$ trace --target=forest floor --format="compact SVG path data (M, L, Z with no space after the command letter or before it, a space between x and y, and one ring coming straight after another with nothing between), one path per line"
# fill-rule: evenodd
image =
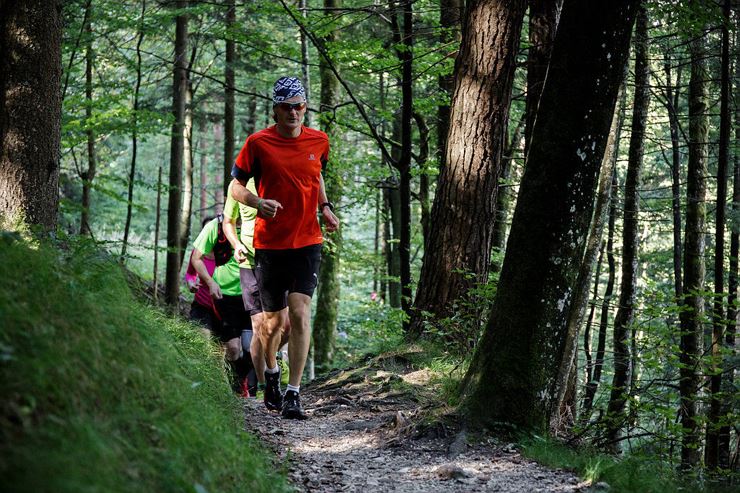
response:
M277 456L277 467L284 467L297 491L316 492L395 492L406 493L429 492L591 492L591 485L570 472L549 469L523 457L514 444L467 432L445 416L446 408L438 397L438 385L430 384L434 374L429 369L416 369L401 355L385 355L368 361L364 366L336 372L302 387L302 403L310 418L304 421L284 420L276 413L269 413L262 403L252 399L245 400L246 426L259 436Z

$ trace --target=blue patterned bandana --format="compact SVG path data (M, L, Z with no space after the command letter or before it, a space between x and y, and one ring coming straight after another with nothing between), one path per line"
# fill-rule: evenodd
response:
M294 97L301 96L305 101L306 97L305 90L300 79L293 77L282 77L275 82L273 90L273 103L277 104Z

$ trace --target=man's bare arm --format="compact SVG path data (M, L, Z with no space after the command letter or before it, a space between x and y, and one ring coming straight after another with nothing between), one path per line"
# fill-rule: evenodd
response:
M236 201L254 208L257 209L259 215L263 217L270 218L274 217L282 206L278 201L266 198L261 198L250 191L246 187L246 181L234 178L234 183L232 186L232 196Z

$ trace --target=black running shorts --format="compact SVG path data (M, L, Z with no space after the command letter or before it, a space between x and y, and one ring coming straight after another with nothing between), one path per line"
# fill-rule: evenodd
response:
M263 312L260 295L254 269L240 268L240 281L244 306L249 315L252 316Z
M259 290L263 312L278 312L287 306L287 297L289 293L301 293L311 297L318 284L318 275L321 259L321 243L296 249L276 250L269 250L257 249L255 253L255 274Z
M244 308L243 300L241 296L231 296L223 295L222 299L214 301L216 309L221 317L222 321L222 328L213 332L222 342L226 342L232 339L241 337L242 331L252 329L251 322L251 318Z

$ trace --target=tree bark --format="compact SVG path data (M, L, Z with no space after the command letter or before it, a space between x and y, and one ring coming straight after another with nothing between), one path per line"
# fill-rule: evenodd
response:
M722 390L727 397L722 403L721 414L726 415L731 414L733 407L729 396L734 395L735 389L734 373L737 365L733 361L736 356L736 333L738 321L738 259L740 255L740 228L736 220L731 222L729 270L728 268L728 304L727 325L725 333L726 356L723 365L723 371ZM730 445L731 441L731 427L729 422L720 427L718 439L718 464L720 468L729 469L731 465ZM737 217L740 213L740 153L733 153L733 188L732 205L733 217ZM734 110L735 146L740 142L740 105L736 104ZM736 53L735 74L735 94L740 93L740 55ZM740 45L740 30L737 25L738 20L737 16L735 21L736 45Z
M605 152L602 161L593 216L589 229L588 238L584 256L579 269L577 282L574 289L572 308L569 313L566 328L566 339L564 355L558 373L558 413L554 415L550 427L554 431L563 432L574 423L576 414L575 403L575 389L569 388L577 363L577 346L579 330L583 320L588 302L588 296L592 270L597 258L612 196L612 179L619 151L619 145L625 107L625 89L623 85L620 90L620 105L614 111ZM568 401L567 396L574 398Z
M446 46L459 43L461 39L461 21L464 11L463 0L440 0L440 42L447 53ZM437 156L441 167L444 161L445 149L449 126L450 112L450 102L446 100L437 107ZM439 76L439 87L445 97L451 99L454 90L455 80L454 73ZM457 57L457 49L449 55L453 57Z
M160 226L161 208L162 172L162 168L161 165L158 169L157 191L156 208L154 242L153 274L153 300L156 305L158 301L159 275L158 262Z
M80 234L85 235L91 232L89 223L90 211L90 195L92 182L95 176L96 170L95 139L95 135L92 126L93 88L93 68L94 58L92 25L91 21L92 13L92 5L88 4L86 8L88 10L85 15L84 30L86 38L85 65L85 107L87 146L88 165L87 170L81 174L82 186L82 206L80 222Z
M166 301L174 310L178 310L180 286L180 210L182 203L182 172L184 148L183 132L185 119L187 82L187 62L186 58L188 38L188 17L183 11L188 7L188 0L177 0L177 8L179 12L176 21L176 30L173 77L173 114L174 120L171 132L171 138L167 224L167 259L165 297Z
M192 142L193 144L193 110L192 106L193 94L193 86L190 77L190 70L188 70L188 79L186 84L184 125L182 130L183 134L183 166L184 170L182 196L182 205L180 213L180 224L179 228L180 236L180 265L182 265L189 241L191 228L192 203L193 199L194 182L193 177L194 172Z
M416 297L412 333L418 336L423 330L423 311L442 318L449 315L452 303L477 284L487 282L490 257L497 188L501 173L502 153L506 135L515 65L526 2L522 0L506 2L495 0L476 0L469 3L463 27L463 39L455 70L456 86L452 101L450 125L444 159L432 208L429 242L426 246Z
M62 23L60 2L7 0L0 4L0 217L9 225L15 225L19 222L41 225L44 229L53 230L57 224L59 167L61 131L61 51Z
M719 153L718 152L715 228L714 291L715 295L712 315L713 323L711 354L711 360L709 369L710 379L710 402L707 419L705 455L705 466L709 469L717 469L719 464L719 439L722 399L720 395L722 383L722 349L724 342L725 319L723 301L725 295L724 288L724 266L725 232L727 189L727 172L729 165L729 146L731 125L729 104L730 100L730 65L729 44L730 2L726 0L723 3L723 20L721 32L720 118Z
M573 291L586 243L586 235L593 211L595 189L626 60L638 2L628 0L598 3L587 0L575 0L564 4L545 85L541 97L525 171L521 185L497 292L489 320L464 380L464 404L471 419L487 424L504 421L527 429L546 431L558 403L557 373L563 358L568 313L572 309Z
M704 263L706 207L705 202L706 190L708 121L707 114L707 98L704 35L700 34L689 43L691 62L691 75L689 85L689 153L687 183L687 195L684 262L684 309L680 313L681 327L680 350L680 379L679 383L680 401L679 415L683 431L681 443L681 466L685 471L698 467L700 462L700 426L698 412L698 394L701 378L699 371L702 344L704 304L703 296L705 269Z
M226 0L227 12L226 11L225 67L224 110L224 145L223 168L223 179L222 183L224 197L227 192L229 184L231 181L231 172L235 156L235 78L234 65L236 61L236 45L233 39L233 32L236 22L236 13L235 0Z
M132 147L131 161L129 170L127 192L127 209L121 253L121 260L125 261L132 216L134 183L135 179L138 149L138 121L139 99L142 76L142 58L141 47L144 36L144 16L146 8L146 1L142 0L141 9L141 14L138 27L138 38L136 46L136 81L134 90L133 101L131 129Z
M628 397L631 376L630 331L634 321L639 257L638 230L640 176L643 164L645 131L649 102L648 19L644 3L638 10L635 33L635 84L627 174L625 182L624 210L622 234L622 254L621 279L619 305L614 323L614 372L609 402L607 410L606 431L607 442L616 448L621 430L625 422L625 404Z
M610 307L615 281L616 266L614 252L614 240L616 217L616 207L618 188L618 180L615 167L612 174L608 228L606 248L608 269L607 282L601 306L599 329L597 340L597 346L593 363L593 375L586 383L581 418L581 422L587 422L590 417L594 399L600 383L605 353Z
M331 235L322 248L322 263L320 271L316 308L313 327L314 362L318 370L328 370L334 358L340 289L339 271L342 247L342 231L338 230ZM333 116L333 109L338 102L339 84L337 78L321 58L319 67L321 82L320 119L323 130L331 139L336 137ZM340 170L332 165L324 174L327 197L335 204L335 212L340 218L339 207L341 200L343 187ZM341 7L341 0L324 0L324 9L335 9ZM332 29L324 38L324 43L329 44L337 41L337 33Z
M527 93L525 103L524 155L526 156L531 142L532 130L536 116L540 97L544 85L551 54L552 46L556 32L563 0L529 0L529 51L527 59Z

